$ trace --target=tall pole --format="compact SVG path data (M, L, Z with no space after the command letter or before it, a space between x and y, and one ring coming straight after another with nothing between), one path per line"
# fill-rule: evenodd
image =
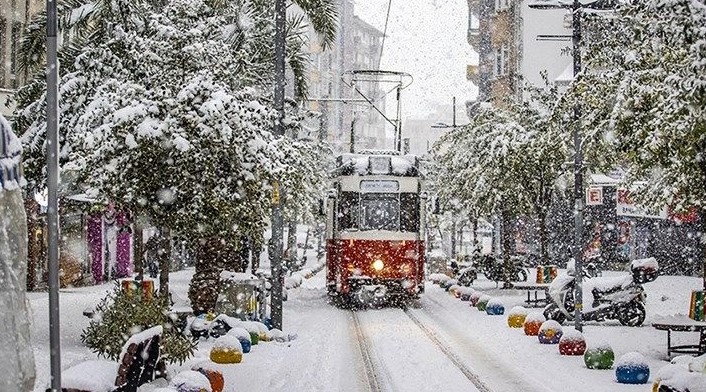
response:
M47 89L46 103L47 127L47 176L48 198L47 214L48 246L49 323L50 335L50 356L51 388L52 392L61 392L60 332L59 315L59 267L58 263L59 249L58 200L58 150L58 72L57 49L57 6L55 0L47 0L47 67L46 71Z
M575 197L575 228L574 249L575 271L575 317L575 330L582 331L582 312L583 308L582 287L583 270L582 249L584 199L583 188L583 164L580 119L580 107L576 103L573 110L574 133L573 131L575 155L574 156L574 175L575 181L574 185ZM574 0L572 6L572 41L573 71L575 79L581 71L580 44L581 38L580 13L580 4L579 0Z
M271 229L272 233L270 247L272 285L271 302L271 318L273 327L282 330L282 316L283 298L282 277L283 223L279 184L275 183L273 187ZM278 113L274 126L274 133L276 137L284 137L284 132L283 120L284 116L285 57L285 42L286 0L275 0L275 76L274 105Z

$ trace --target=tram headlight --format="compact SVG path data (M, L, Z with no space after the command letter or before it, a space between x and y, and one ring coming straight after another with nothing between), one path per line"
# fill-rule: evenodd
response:
M382 260L380 259L375 259L372 264L372 268L376 271L380 271L384 268L384 264Z

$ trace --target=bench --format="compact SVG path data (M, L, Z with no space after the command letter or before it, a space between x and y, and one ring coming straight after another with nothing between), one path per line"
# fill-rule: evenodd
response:
M137 392L139 386L166 375L164 363L161 357L160 345L162 330L162 326L156 326L131 336L125 344L117 362L106 360L94 360L82 362L62 372L62 392Z
M655 320L652 325L655 329L667 331L667 356L670 357L672 353L679 354L701 355L706 353L706 322L700 321L696 321L684 315L676 315L674 316L662 317ZM699 340L697 344L686 344L672 345L671 332L699 332Z
M543 283L521 282L512 283L512 288L520 290L525 290L527 294L527 299L525 302L528 307L545 307L548 303L549 295L548 291L549 289L550 283ZM538 292L543 292L544 296L539 298Z

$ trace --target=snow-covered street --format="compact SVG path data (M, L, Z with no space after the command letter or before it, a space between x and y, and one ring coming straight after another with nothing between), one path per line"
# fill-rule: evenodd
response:
M291 291L284 309L284 329L287 334L297 334L296 339L286 343L269 342L257 344L238 365L220 365L226 380L226 391L366 391L377 385L381 391L568 391L645 391L646 385L628 385L615 383L615 370L591 370L586 368L581 357L561 356L556 345L541 345L534 336L525 336L521 329L508 328L506 316L490 316L471 307L430 282L419 304L405 311L398 308L360 310L355 313L360 325L358 334L352 311L334 307L327 303L323 271ZM644 355L653 375L666 363L666 334L651 327L650 322L656 317L672 314L674 309L688 310L688 295L701 284L698 278L663 276L646 285L648 318L643 327L623 327L616 322L590 323L583 329L587 341L605 341L613 347L616 357L635 351ZM82 315L83 310L96 302L112 285L61 290L62 367L67 368L80 361L97 357L80 343L81 330L88 325L88 319ZM34 391L44 391L48 383L49 365L47 301L45 293L30 293L33 320L32 339L38 370L38 380ZM523 291L499 289L481 276L474 284L477 289L501 299L507 308L524 303L525 295ZM171 274L175 301L183 300L193 269ZM207 358L213 340L202 340L194 358L179 366L169 366L168 371L173 374ZM694 334L687 333L677 339L696 340ZM364 347L368 351L370 370L364 359ZM148 391L155 386L145 386L142 390ZM365 343L361 346L360 335Z

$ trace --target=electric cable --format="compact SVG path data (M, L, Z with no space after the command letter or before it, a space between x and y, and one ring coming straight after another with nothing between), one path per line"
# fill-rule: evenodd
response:
M378 70L380 69L380 65L383 52L384 48L385 41L387 33L387 30L390 13L392 0L389 0L387 10L385 24L382 39L379 58L378 61L377 66Z

